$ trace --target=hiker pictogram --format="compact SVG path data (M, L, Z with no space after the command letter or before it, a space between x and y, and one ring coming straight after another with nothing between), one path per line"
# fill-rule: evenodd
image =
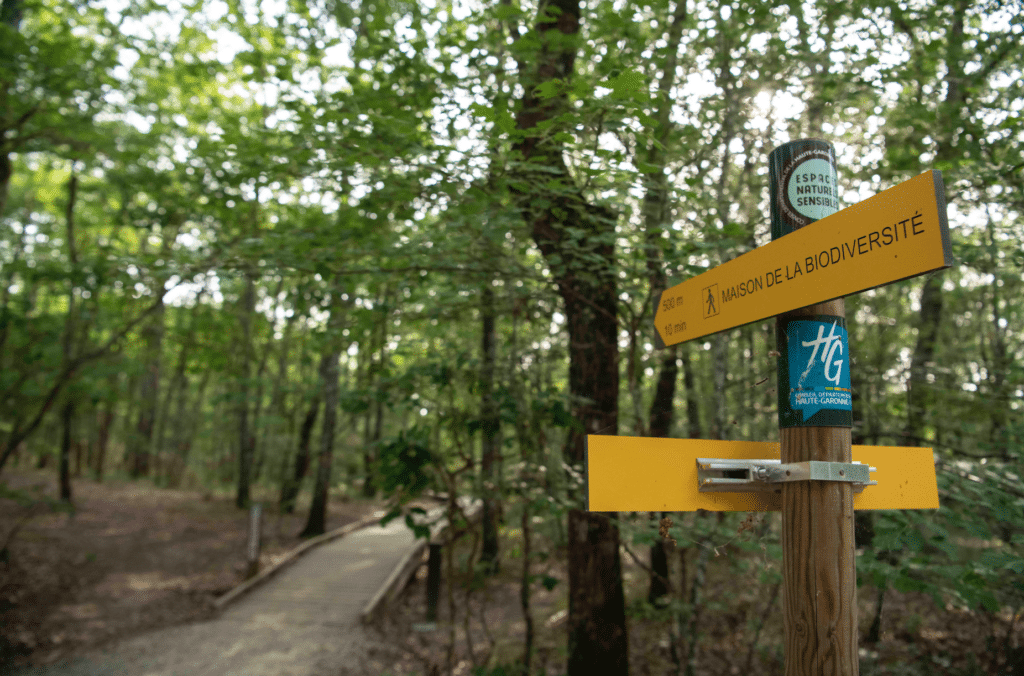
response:
M718 284L714 284L704 288L702 296L703 296L703 315L705 319L717 315L719 311L718 303L715 301L718 294Z

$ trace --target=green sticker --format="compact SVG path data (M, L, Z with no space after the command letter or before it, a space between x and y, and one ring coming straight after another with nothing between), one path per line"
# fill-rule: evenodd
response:
M814 158L805 161L796 166L788 178L787 197L792 208L801 215L814 220L818 220L839 211L837 176L833 166L826 159Z
M773 240L795 230L827 217L840 210L837 174L833 146L823 141L810 139L787 143L773 150L769 157L771 182L770 203Z

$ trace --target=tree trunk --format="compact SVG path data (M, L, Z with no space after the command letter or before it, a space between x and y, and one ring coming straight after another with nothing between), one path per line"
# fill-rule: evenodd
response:
M78 180L73 161L68 188L68 202L66 206L66 237L68 249L69 269L68 310L63 337L63 352L62 367L65 371L70 369L77 353L82 351L82 343L88 326L83 324L80 297L75 281L78 277L80 264L79 263L75 217L75 207L77 199ZM61 414L62 435L58 467L61 500L71 503L72 498L71 475L71 452L75 453L76 463L80 469L81 459L80 444L76 434L76 399L79 395L74 390L69 379L69 387L65 389L64 404Z
M666 347L662 357L661 365L649 416L649 434L653 437L669 437L674 417L674 403L678 370L678 351L676 346Z
M176 473L171 479L171 487L179 487L187 470L190 454L193 447L196 434L199 429L203 408L205 391L210 380L212 371L208 369L204 373L197 389L188 420L183 422L181 435L175 446L175 450L178 458Z
M324 405L324 414L320 442L321 446L312 503L306 525L300 536L311 537L325 533L326 512L333 455L334 431L336 416L338 389L338 360L341 354L333 348L329 348L329 352L322 361L320 373L322 382Z
M186 440L189 436L189 429L195 419L188 420L190 380L187 371L189 356L195 342L197 316L202 310L200 293L197 297L191 316L187 332L183 337L176 367L165 400L158 445L162 448L165 442L164 432L168 427L172 427L170 442L171 456L167 463L165 478L166 484L175 487L179 484L185 461L183 451L186 447ZM170 407L174 394L177 400L174 407L173 422L171 422Z
M88 454L88 445L84 443L81 438L79 438L71 443L74 453L74 457L72 473L74 478L80 478L81 474L82 466L83 446L85 450Z
M903 437L903 445L920 446L925 436L925 413L928 406L928 379L934 359L937 336L942 319L944 301L942 288L945 277L944 271L939 270L926 277L922 288L916 345L911 363L907 386L907 419ZM947 33L945 62L946 70L946 94L939 107L937 116L941 126L937 135L936 163L951 163L955 168L959 163L959 151L956 147L955 140L963 120L964 94L963 84L965 79L963 53L965 14L970 5L969 0L958 0L953 6L953 16Z
M66 235L71 282L68 289L68 308L62 342L62 365L65 370L73 362L75 349L75 338L79 328L79 313L75 281L79 266L77 246L77 235L75 231L74 209L77 198L78 181L73 162L68 187L68 202L66 206ZM69 389L65 391L65 400L61 416L62 424L62 435L59 462L60 499L70 503L72 498L70 475L70 453L73 442L75 405L75 393Z
M532 578L530 566L531 546L530 522L532 517L528 501L523 507L521 519L521 530L523 538L523 558L522 573L520 583L520 604L524 619L525 627L524 647L522 663L524 676L530 676L534 639L534 626L531 605L531 590Z
M725 334L720 333L711 337L712 349L712 363L714 391L712 407L710 439L722 440L727 438L727 419L726 410L728 401L725 393L728 352Z
M256 374L256 389L252 409L252 425L254 429L250 431L253 458L251 474L251 481L259 482L266 455L267 446L266 441L266 424L260 424L262 418L264 399L266 369L274 338L274 331L271 330L264 344ZM283 283L282 277L273 293L273 298L279 298ZM256 428L261 429L263 433L257 438ZM275 310L275 314L280 307L279 303Z
M684 344L681 348L681 360L683 368L683 376L686 393L687 423L687 434L689 439L703 439L703 434L698 403L700 396L695 384L695 369L691 355L691 346Z
M25 239L30 236L23 232L17 239L11 258L11 264L0 271L3 275L0 279L0 294L2 294L2 301L0 301L0 370L6 366L3 357L5 353L4 349L10 332L12 290L14 286L15 272L26 249ZM22 294L27 297L29 295L23 291ZM4 392L0 392L1 397Z
M493 391L496 354L496 341L494 295L490 280L485 280L481 294L482 340L481 351L482 360L480 380L481 390L481 428L482 436L481 477L483 501L482 510L482 547L480 560L488 574L496 574L499 568L498 514L500 509L500 499L496 483L496 465L499 460L500 446L500 418Z
M686 676L695 676L699 653L700 622L704 606L703 591L708 561L710 556L711 544L707 538L702 538L698 545L698 552L694 578L690 590L690 619L687 634L688 653L684 672ZM719 517L724 513L719 512Z
M651 286L651 294L656 303L667 284L661 247L664 239L662 235L670 219L668 185L664 170L666 163L662 150L672 128L670 116L672 104L671 91L675 81L683 25L686 17L686 0L678 0L667 31L664 64L658 86L659 104L656 112L657 130L655 138L647 147L645 161L653 169L644 173L645 194L643 203L646 264ZM674 402L678 369L678 346L665 348L648 419L648 432L653 437L666 437L670 434L674 416ZM649 603L656 603L667 595L670 589L667 541L663 537L650 546L651 571L648 596ZM652 521L657 516L652 512Z
M288 380L288 362L290 354L291 337L293 328L298 312L294 312L286 321L278 354L278 369L273 385L269 407L270 413L269 418L271 422L266 426L262 444L264 448L271 446L280 454L285 466L285 473L288 469L287 462L289 446L287 398L285 386Z
M319 391L314 397L304 417L300 432L293 468L293 472L290 477L286 472L286 480L282 487L280 502L282 513L293 513L297 497L303 480L308 470L310 459L309 447L312 433L321 403L321 395ZM321 373L325 367L322 360L320 369Z
M153 313L140 332L143 342L144 367L139 388L139 411L135 432L130 438L129 452L131 465L131 473L133 477L148 476L151 469L151 454L154 448L154 433L158 411L163 345L163 340L166 329L165 322L165 307L163 299L166 276L159 274L154 276L151 289L158 298ZM174 240L176 229L165 223L162 232L161 254L167 257L170 253L170 247ZM143 247L146 240L142 237Z
M364 497L371 498L376 494L376 484L374 478L375 449L382 436L383 424L383 381L381 375L386 361L386 342L388 314L387 307L389 293L386 288L375 304L375 313L383 308L371 329L370 351L367 357L367 387L371 395L371 401L367 410L364 431L364 470L365 476L362 493Z
M5 143L0 139L0 219L4 214L9 191L10 180L13 173L13 163ZM1 0L0 5L0 21L15 33L19 32L22 16L23 0ZM8 46L4 45L0 47L0 68L15 69L14 57ZM4 100L12 94L8 91L3 91ZM9 81L3 84L9 85Z
M372 407L368 400L366 410L353 416L353 429L358 429L358 422L362 421L363 440L362 449L363 470L364 476L362 491L364 497L372 497L374 490L373 485L366 485L371 482L373 455L370 447L372 434ZM365 341L360 341L356 369L356 377L357 387L369 397L373 387L373 361L372 356L376 350L375 344L376 336L376 330L371 326L368 336ZM370 349L364 349L364 343L368 343Z
M987 226L990 271L996 275L991 288L992 311L991 315L990 362L986 378L992 403L989 436L989 451L992 455L1006 457L1010 448L1010 435L1008 431L1008 418L1011 407L1007 377L1012 365L1011 351L1007 337L1007 330L1004 325L1000 296L1001 271L998 260L998 246L995 236L995 224L990 216Z
M575 40L579 30L580 12L578 0L554 0L541 3L535 36L538 47L532 63L520 62L520 80L523 90L516 123L522 135L513 145L522 160L515 185L516 203L549 267L565 306L569 338L569 384L573 415L579 426L571 427L565 450L569 463L583 464L585 434L617 434L619 388L614 237L615 217L609 209L588 203L568 171L555 127L538 133L537 125L554 121L569 105L564 94L542 99L536 87L553 79L571 80L576 56ZM628 674L628 644L619 550L619 533L614 515L571 509L568 518L569 613L568 676ZM544 175L529 173L529 166L544 166Z
M188 386L188 378L185 372L188 362L188 353L195 342L196 328L196 314L199 310L199 299L197 299L192 318L188 324L188 328L181 341L181 347L178 351L178 362L174 369L174 373L164 395L164 401L160 408L160 416L157 420L157 428L154 445L156 452L157 468L157 478L162 480L166 483L170 481L170 475L177 460L171 459L161 463L166 442L166 432L170 424L171 405L177 397L176 415L173 423L175 430L179 430L184 421L181 419L186 397L185 390ZM161 477L161 465L166 466Z
M927 375L934 359L936 342L943 309L942 284L944 277L940 272L927 277L922 290L917 341L911 363L907 387L907 423L904 431L903 446L920 446L924 438L925 416L927 393Z
M374 399L374 424L369 446L372 450L370 466L367 468L366 479L364 483L364 495L372 498L376 491L376 484L373 474L373 460L376 456L376 448L382 437L384 411L383 374L387 357L387 347L386 342L388 314L386 308L380 322L379 332L378 354L374 376L377 389Z
M104 403L103 411L100 414L96 455L94 465L94 479L98 482L102 482L104 475L104 467L109 441L109 433L115 417L116 397L112 396Z
M132 477L148 476L150 471L150 458L158 401L165 313L163 302L141 331L143 344L144 370L141 376L138 399L139 411L134 433L131 438L130 459ZM157 292L162 295L162 286Z
M124 441L121 457L117 461L117 466L126 471L131 471L134 443L136 414L139 404L138 390L141 376L136 369L129 372L125 391L126 395L120 399L124 402L124 414L121 420L121 437Z
M9 191L10 180L13 173L13 163L10 154L6 152L0 152L0 217L5 210ZM4 8L11 1L9 0L4 0Z
M320 376L323 393L324 413L320 443L321 447L312 504L306 525L300 536L309 537L324 534L326 526L326 512L332 464L335 427L338 405L339 383L339 363L341 348L340 322L342 311L340 283L336 283L332 295L331 315L328 324L328 334L325 348L320 367Z
M156 455L159 459L166 445L166 432L168 427L173 427L171 448L174 455L167 463L168 468L163 479L170 483L171 474L175 472L180 460L179 443L183 429L187 424L183 417L187 406L189 379L187 373L188 362L192 351L194 349L198 316L202 311L202 297L206 291L200 290L195 300L186 330L182 337L176 365L162 403L155 440ZM172 423L171 421L171 405L177 399Z
M673 418L673 405L678 371L676 346L666 347L653 400L650 408L649 432L652 437L668 437L670 432ZM648 602L655 603L669 592L668 542L663 538L651 545L650 552L651 572L648 595ZM663 512L660 517L664 518L668 514Z
M61 414L62 428L62 433L59 462L59 473L60 497L62 501L71 502L72 498L72 492L70 472L70 456L74 433L75 406L73 396L69 394L66 398Z
M252 354L252 333L255 310L255 281L252 274L247 274L240 305L240 321L242 330L241 363L239 372L238 437L239 459L239 469L236 499L236 507L243 509L248 507L250 499L250 489L255 439L250 428L249 413L249 397Z

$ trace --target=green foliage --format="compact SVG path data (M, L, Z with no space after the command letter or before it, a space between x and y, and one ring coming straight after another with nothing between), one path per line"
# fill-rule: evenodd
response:
M408 431L402 431L394 439L382 443L379 447L380 452L376 472L378 479L378 486L388 495L399 492L406 496L414 496L431 484L431 468L436 459L429 446L429 438L426 430L422 428L414 428Z

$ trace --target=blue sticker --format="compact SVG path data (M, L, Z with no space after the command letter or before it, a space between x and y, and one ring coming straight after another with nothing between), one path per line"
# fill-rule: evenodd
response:
M795 411L801 411L805 421L821 410L852 411L852 399L850 378L848 334L839 319L830 321L804 320L791 321L786 325L790 395L790 407Z

